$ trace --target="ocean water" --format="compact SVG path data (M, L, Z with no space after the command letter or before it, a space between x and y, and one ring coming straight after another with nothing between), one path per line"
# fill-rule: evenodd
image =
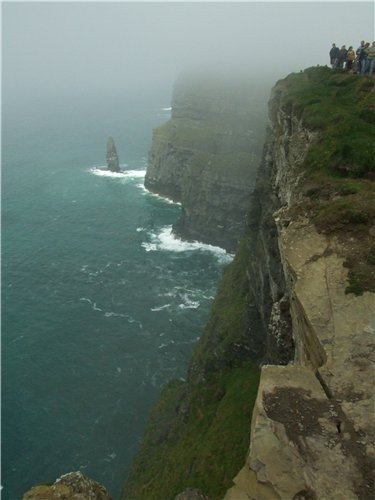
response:
M17 500L31 485L53 481L63 473L79 470L100 482L117 498L140 441L149 409L163 386L171 378L184 377L193 345L202 332L222 269L232 258L221 249L174 239L170 228L178 215L180 206L146 192L143 182L153 127L168 119L170 111L165 95L147 98L99 102L53 103L49 106L5 104L3 115L2 154L2 499ZM105 145L109 134L115 138L123 173L114 175L104 171Z

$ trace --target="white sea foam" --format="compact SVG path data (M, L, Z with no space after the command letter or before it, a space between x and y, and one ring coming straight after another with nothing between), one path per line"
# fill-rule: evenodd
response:
M97 306L96 302L92 302L92 300L88 298L82 297L81 296L80 301L84 301L89 303L91 306L93 310L102 312L103 310Z
M162 111L171 111L172 109L172 107L166 107L162 108Z
M105 317L126 317L126 315L120 313L110 312L105 312Z
M184 302L178 305L180 306L177 306L181 309L196 309L200 306L200 302L198 301L191 300L187 295L188 294L184 294L183 297Z
M163 306L151 308L152 313L153 312L157 312L167 308L171 306L170 305L169 303L164 305Z
M163 348L168 346L171 345L175 344L175 341L173 340L171 340L165 343L161 343L158 347L158 349L163 349Z
M172 199L159 195L148 190L144 185L145 184L138 184L137 187L138 187L142 190L144 195L149 195L147 196L153 197L165 202L165 203L172 204L176 205L181 206L181 203L179 202L173 201Z
M175 252L180 253L178 252L196 251L196 250L212 252L218 259L222 263L228 263L233 259L233 255L226 252L223 248L195 241L191 242L182 240L174 235L172 232L172 226L163 227L158 234L153 233L149 233L151 241L142 243L142 247L144 247L146 251L154 251L161 250Z
M147 170L143 169L135 170L137 169L127 170L123 170L120 172L114 172L107 169L103 166L104 167L93 167L89 169L89 172L97 176L118 179L127 179L144 178Z
M124 178L126 177L124 172L115 172L108 170L105 169L105 167L94 167L88 170L96 176L114 178Z

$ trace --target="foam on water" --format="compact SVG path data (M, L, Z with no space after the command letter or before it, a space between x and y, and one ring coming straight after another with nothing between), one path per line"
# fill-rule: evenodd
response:
M195 301L190 298L189 298L187 294L183 294L183 296L182 297L184 302L178 305L180 306L177 306L181 309L196 309L200 306L200 302L199 301Z
M197 241L189 242L190 241L185 241L175 236L172 232L172 226L166 226L161 229L159 233L150 232L149 235L151 241L142 243L142 246L147 252L160 250L181 253L179 252L198 251L212 252L221 263L228 263L233 259L233 255L228 253L224 249L220 247L202 243Z
M170 305L169 303L167 304L165 304L159 307L157 307L151 308L152 313L153 312L157 312L167 308L171 306Z
M159 195L148 190L144 185L145 184L137 184L137 187L141 189L142 190L144 195L148 195L155 198L159 199L167 203L176 205L181 206L181 202L177 202L169 198Z
M120 172L114 172L109 170L104 166L100 167L93 167L89 169L89 172L97 176L110 178L117 179L127 179L144 178L147 171L143 169L141 170L124 170Z

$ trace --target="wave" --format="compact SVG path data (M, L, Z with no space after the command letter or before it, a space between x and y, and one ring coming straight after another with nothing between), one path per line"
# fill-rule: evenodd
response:
M108 318L117 317L125 318L126 319L128 323L132 324L133 323L137 324L140 329L143 329L143 324L139 321L135 319L131 316L129 314L119 313L111 311L105 311L97 306L96 302L94 302L90 299L85 297L82 297L78 300L82 301L87 302L91 305L91 307L94 311L98 311L104 313L104 317Z
M190 251L204 251L213 253L221 263L228 263L233 260L233 255L226 252L226 250L220 247L195 241L191 242L183 240L175 236L172 232L172 226L163 227L158 234L150 232L149 234L151 241L142 243L142 247L147 251L156 251L161 250L180 253Z
M137 169L129 170L123 170L120 172L114 172L107 169L103 166L104 167L93 167L89 169L89 172L97 176L118 179L129 179L144 178L146 173L146 169L142 169L136 170Z
M170 306L169 302L168 304L163 305L159 307L157 307L151 308L152 313L153 312L157 312L169 307L170 307Z
M200 302L191 300L187 298L186 298L184 303L178 305L180 306L177 306L181 309L196 309L200 306Z
M96 302L92 302L91 299L86 298L81 296L80 301L83 301L88 302L91 306L93 310L102 312L103 310L97 306Z
M172 109L172 107L165 107L160 110L164 111L171 111Z
M142 190L144 195L148 195L155 198L159 199L167 203L176 205L181 206L181 202L177 202L167 197L159 195L148 190L144 185L145 184L138 184L137 187L138 187Z
M109 312L105 312L105 317L127 317L127 315L119 313L111 312L111 311Z

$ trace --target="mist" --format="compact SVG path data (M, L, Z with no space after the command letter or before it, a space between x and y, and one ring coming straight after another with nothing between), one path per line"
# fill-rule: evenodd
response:
M370 2L271 2L209 3L118 2L20 3L4 2L2 6L2 80L3 102L38 101L40 106L53 101L66 102L73 98L85 100L102 96L109 101L122 95L146 95L159 89L169 94L178 74L190 68L199 68L203 71L249 72L256 78L273 85L277 79L310 66L329 64L328 53L332 43L358 46L361 40L372 41L374 34L374 4Z

